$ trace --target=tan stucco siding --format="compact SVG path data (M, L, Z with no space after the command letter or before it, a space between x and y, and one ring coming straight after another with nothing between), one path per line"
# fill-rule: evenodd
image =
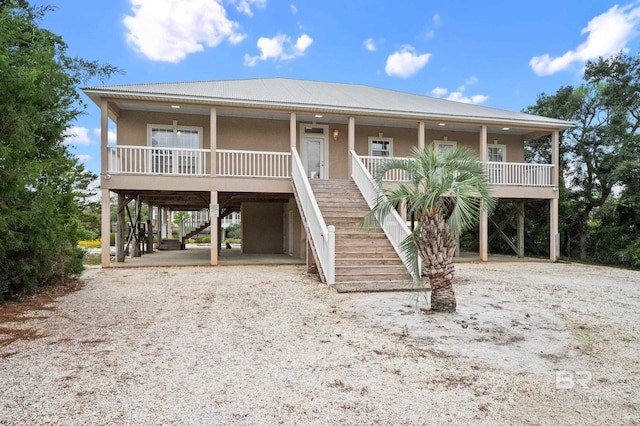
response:
M283 253L283 203L260 203L248 202L242 204L241 210L242 220L242 249L243 253L270 253L279 254Z
M431 130L426 132L426 144L430 145L437 140L441 141L446 137L448 141L455 141L459 147L464 147L479 155L480 149L480 133L466 132L438 131ZM496 140L498 144L506 146L507 157L506 162L524 162L524 144L521 138L516 135L494 134L488 133L487 140L488 145L492 145Z
M229 117L218 117L217 122L217 147L220 149L230 149L256 151L290 152L289 122L281 120L249 119Z
M201 127L203 131L202 140L203 144L202 149L210 148L209 116L200 115L172 114L153 112L130 111L124 110L118 120L117 131L117 140L119 145L142 146L149 146L147 130L148 124L161 125L169 126L173 125L173 120L177 120L178 126L186 126Z

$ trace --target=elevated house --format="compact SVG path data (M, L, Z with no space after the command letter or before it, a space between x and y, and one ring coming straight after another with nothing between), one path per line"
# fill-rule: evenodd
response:
M101 86L82 89L101 109L101 149L102 229L105 236L110 231L109 203L112 192L119 196L118 235L118 261L124 261L123 248L128 241L143 238L136 234L140 215L125 208L131 200L146 204L160 211L160 226L168 211L192 211L202 224L212 228L211 265L218 265L218 231L221 219L233 212L242 212L242 250L246 253L283 253L307 260L309 267L316 266L323 281L345 290L361 288L388 289L403 285L410 278L396 249L408 231L402 211L390 218L380 231L362 229L359 224L376 194L370 175L385 157L409 157L412 147L434 146L439 150L461 145L476 152L489 177L496 198L512 204L517 214L517 236L504 236L520 257L524 255L524 204L530 200L548 200L550 207L550 261L558 259L558 132L571 126L569 122L367 86L276 78ZM552 164L524 163L524 141L550 134L553 154ZM487 261L490 218L485 215L480 219L479 258ZM117 145L108 145L109 119L117 125ZM102 267L110 266L109 246L102 247ZM389 184L407 177L391 174L384 179Z

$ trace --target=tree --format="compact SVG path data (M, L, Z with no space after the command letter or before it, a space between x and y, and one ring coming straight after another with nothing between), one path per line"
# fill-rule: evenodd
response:
M65 135L72 122L84 110L76 87L95 76L104 78L117 71L116 68L66 56L67 46L60 37L39 26L41 19L52 8L31 6L26 0L8 0L0 3L0 100L0 299L8 295L66 279L82 270L82 251L76 247L80 230L80 208L77 202L87 196L87 185L95 176L84 169L63 143Z
M576 236L579 242L579 257L586 260L591 246L589 242L590 224L594 211L605 205L617 191L634 188L633 171L640 168L638 141L638 131L640 127L640 59L620 54L611 58L588 63L585 70L585 84L575 88L570 86L559 89L555 95L541 94L534 106L528 108L526 112L573 121L577 126L562 133L560 143L560 153L564 188L560 188L562 197L560 206L561 230L568 256L572 255L571 246ZM542 158L550 158L548 141L533 142L529 148L530 154Z
M379 188L383 188L382 183L383 176L391 169L403 170L411 178L409 183L400 183L392 189L381 190L376 203L370 214L365 217L365 225L369 226L376 221L380 223L397 206L406 206L408 214L412 214L418 224L402 244L403 255L410 259L417 276L427 275L431 289L431 310L439 312L455 312L456 302L452 284L454 270L453 257L455 252L456 236L476 223L482 210L487 211L494 207L495 201L490 194L488 181L481 164L473 153L463 148L457 148L441 154L429 147L421 150L415 149L411 160L392 159L385 162L377 169L374 177ZM422 271L418 271L418 259L422 259Z

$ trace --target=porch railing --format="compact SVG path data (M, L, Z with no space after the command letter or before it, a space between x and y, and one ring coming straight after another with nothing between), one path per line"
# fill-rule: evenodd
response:
M310 237L315 251L321 272L325 279L326 284L331 285L335 283L335 227L326 225L315 198L299 156L294 148L292 148L292 175L294 187L294 191L303 216L303 222Z
M549 187L553 186L552 179L553 165L547 164L513 163L503 162L487 162L487 171L489 183L495 185ZM374 176L379 165L392 158L386 157L360 156L361 161L369 173ZM387 172L382 180L386 182L406 182L410 180L409 174L401 170L395 169ZM392 159L410 161L410 158L396 157Z
M391 159L398 160L411 161L411 158L395 157L365 156L359 156L360 160L371 176L375 176L378 167L384 162ZM403 171L398 169L394 169L387 172L383 178L383 181L396 182L409 181L410 177L407 173Z
M487 170L489 182L494 185L536 186L537 187L548 187L553 186L552 177L553 165L547 164L513 163L501 162L487 162Z
M402 243L411 233L405 222L395 210L392 210L380 225L394 248L407 268L413 279L416 282L420 280L419 272L414 271L408 257L402 252L401 247ZM359 160L358 156L353 150L350 153L352 168L352 177L368 204L370 208L374 207L379 196L380 190L363 162ZM421 271L420 263L417 271Z
M116 145L107 147L108 173L153 174L188 175L198 176L207 174L207 154L211 151L202 149L176 148Z
M227 150L219 149L217 152L218 167L217 176L254 177L290 178L290 166L289 168L291 153L285 152Z

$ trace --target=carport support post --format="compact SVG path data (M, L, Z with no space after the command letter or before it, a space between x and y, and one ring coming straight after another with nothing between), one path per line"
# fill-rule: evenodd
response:
M122 193L118 193L117 219L116 240L116 246L117 262L125 262L124 244L125 246L125 206L126 204L125 197Z
M218 236L219 222L218 220L219 216L218 191L211 191L210 202L210 225L216 224L216 230L210 233L211 238L210 249L210 262L212 266L218 266L218 248L220 244Z
M552 131L552 162L553 166L552 173L552 182L554 190L553 198L550 201L550 260L557 263L560 250L560 244L558 218L559 202L559 169L560 165L559 158L559 130Z
M481 209L479 227L479 255L481 261L488 261L488 214L485 206L481 204ZM481 126L480 137L480 155L483 168L486 173L487 167L487 126Z
M524 258L524 252L525 234L524 230L525 224L525 212L524 201L514 201L514 207L517 212L517 246L518 250L517 257L520 258Z
M110 266L110 237L111 233L110 212L110 193L109 189L102 189L101 210L101 235L102 239L101 246L101 266L105 268Z

